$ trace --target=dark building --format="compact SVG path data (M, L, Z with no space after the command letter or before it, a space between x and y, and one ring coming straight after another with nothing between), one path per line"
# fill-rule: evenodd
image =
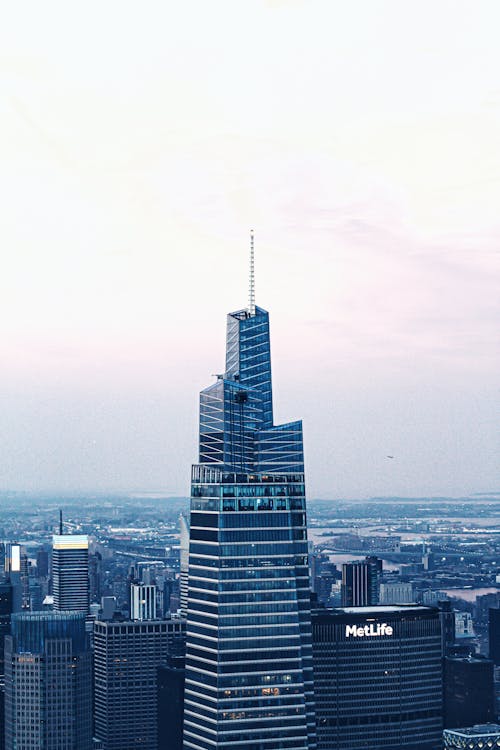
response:
M4 702L5 698L5 666L4 653L5 637L10 634L11 621L11 617L13 609L13 589L12 584L8 581L2 581L0 584L0 750L4 750L5 744Z
M3 689L5 672L4 659L4 640L6 636L10 634L11 617L13 610L13 585L8 581L2 581L0 584L0 685Z
M95 734L102 744L103 750L158 750L158 704L157 675L158 667L168 662L169 655L183 655L185 644L185 621L179 619L145 621L96 621L94 625L94 676Z
M447 655L453 647L455 642L455 613L451 606L451 602L447 600L437 602L440 613L442 640L442 652L443 656Z
M471 727L475 724L481 724L491 722L495 720L494 674L493 661L480 656L470 656L468 657L446 657L444 661L444 724L445 728Z
M157 678L158 702L158 750L182 750L184 693L185 669L185 661L183 656L171 656L166 665L159 666Z
M382 566L382 561L375 557L368 557L361 561L355 561L342 564L342 584L341 588L342 604L343 607L374 606L378 604L378 588L379 576Z
M88 555L89 575L89 588L90 602L93 603L100 601L102 594L102 555L97 551Z
M47 578L49 571L49 552L44 545L37 550L36 563L36 576L39 578Z
M226 372L200 394L199 464L192 466L184 727L184 746L193 750L252 748L308 750L315 748L309 576L302 426L301 421L275 426L273 416L269 323L269 314L251 300L248 308L227 315Z
M493 662L495 666L500 666L500 609L495 608L493 609L489 609L488 628L489 642L489 657Z
M29 562L25 547L16 543L8 543L5 552L5 568L6 576L12 585L13 601L12 612L20 612L29 610L30 606L29 585Z
M402 606L362 607L312 611L312 625L316 715L318 750L354 750L361 747L376 750L439 750L442 742L442 671L440 622L438 609L412 605Z
M85 614L76 612L32 612L12 615L11 635L5 637L5 746L7 750L25 750L42 748L46 750L92 750L92 669L88 635L85 630Z

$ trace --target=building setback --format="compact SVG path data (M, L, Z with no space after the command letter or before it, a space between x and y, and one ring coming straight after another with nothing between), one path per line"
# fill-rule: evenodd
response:
M360 607L312 611L313 651L318 750L353 750L358 747L373 750L439 750L442 742L442 678L440 621L438 609L411 605L399 606Z
M94 671L95 735L102 743L103 750L158 750L158 710L157 677L158 667L167 663L169 655L182 655L184 651L185 635L185 621L179 619L146 621L97 621L94 625Z
M92 668L88 634L85 630L85 614L76 612L35 612L12 615L11 635L5 637L5 748L11 750L92 750Z

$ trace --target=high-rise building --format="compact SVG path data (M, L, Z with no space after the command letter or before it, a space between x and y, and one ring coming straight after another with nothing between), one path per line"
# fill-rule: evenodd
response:
M10 634L11 620L13 609L13 587L9 580L0 581L0 750L4 750L5 746L5 724L4 720L5 678L5 672L4 649L5 637Z
M481 656L453 657L448 656L444 660L444 728L454 728L467 727L477 724L487 723L495 720L494 666L492 661Z
M49 553L47 547L44 545L37 550L36 561L36 576L39 578L45 578L48 576L49 568Z
M415 602L415 598L413 586L411 583L399 582L389 582L385 583L381 583L379 587L379 605L390 604L409 604Z
M179 519L180 527L180 609L183 616L187 615L188 589L189 550L189 524L185 517L181 514Z
M5 638L5 665L6 669L5 688L5 745L7 750L25 750L39 748L46 750L92 750L92 678L91 655L88 636L85 630L85 614L76 612L32 612L12 615L11 634Z
M178 619L165 620L135 621L96 621L94 625L94 677L95 733L105 750L158 750L158 708L157 675L158 666L167 663L169 655L183 655L185 646L185 621Z
M158 667L158 750L182 750L185 667L184 656L169 657L167 664Z
M52 567L52 582L54 601L54 611L79 611L89 613L89 573L88 550L88 537L84 535L59 534L53 536Z
M185 750L232 750L244 747L254 750L312 750L315 746L309 579L302 431L301 421L275 426L273 419L269 315L251 299L249 307L227 315L226 371L200 395L200 431L199 464L192 469L184 736Z
M401 606L355 607L329 610L319 609L312 612L312 629L318 750L353 750L358 747L373 750L440 750L442 739L442 670L440 620L438 610L414 605Z
M5 671L4 662L4 641L6 636L10 634L11 617L13 612L13 587L10 581L7 580L0 582L0 688L3 688Z
M443 657L448 654L448 653L455 643L455 613L451 605L451 601L447 600L439 601L437 605L440 613L442 642L442 653Z
M19 612L29 610L30 606L28 563L28 558L25 547L17 543L7 543L5 551L5 570L6 576L12 585L13 601L13 612Z
M488 625L489 647L489 658L494 662L495 666L500 666L500 608L490 608L489 611Z
M155 584L132 583L130 595L130 616L131 620L152 620L156 619L156 595L157 589Z
M346 563L342 564L342 584L341 589L342 603L342 607L375 606L378 602L378 584L379 576L382 566L382 562L379 558L373 557L366 557L365 560Z

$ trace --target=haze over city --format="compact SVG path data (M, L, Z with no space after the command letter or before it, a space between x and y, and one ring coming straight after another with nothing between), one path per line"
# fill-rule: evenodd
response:
M0 35L0 189L2 195L0 305L1 490L138 491L188 495L190 465L197 457L197 394L224 365L224 320L227 312L247 304L249 230L255 229L257 302L271 312L276 421L304 418L307 488L311 498L460 495L498 491L498 288L500 91L499 6L492 2L362 2L146 3L54 3L4 9Z

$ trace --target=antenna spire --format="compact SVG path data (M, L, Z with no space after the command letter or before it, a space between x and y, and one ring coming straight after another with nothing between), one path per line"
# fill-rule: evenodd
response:
M250 316L254 316L256 311L255 300L255 275L254 252L254 233L253 228L250 232L250 263L249 286L249 312Z
M60 509L59 512L59 534L62 535L63 535L63 518L62 509Z

